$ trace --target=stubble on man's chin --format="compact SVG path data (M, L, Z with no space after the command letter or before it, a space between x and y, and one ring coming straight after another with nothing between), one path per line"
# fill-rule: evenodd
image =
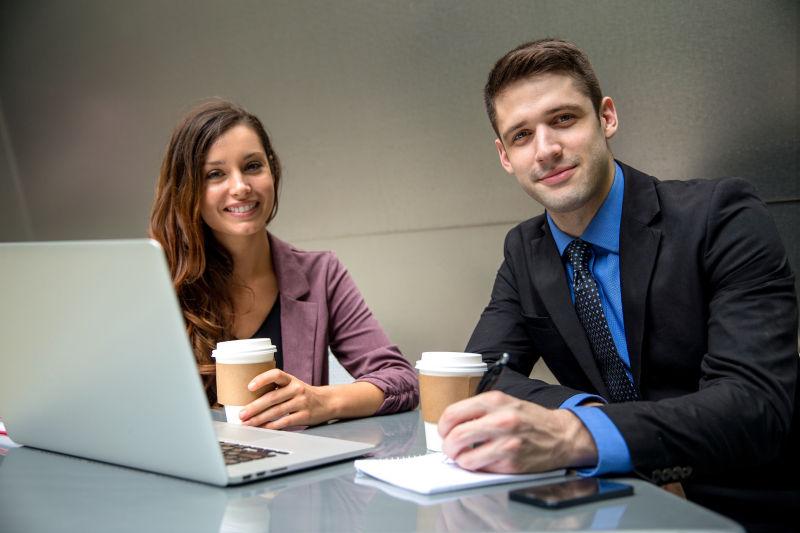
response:
M546 202L538 199L537 200L545 209L548 212L554 214L565 214L574 212L586 205L587 199L578 195L568 197L550 200Z
M593 195L591 188L589 183L584 181L579 188L573 187L559 194L559 191L547 191L546 194L542 194L538 191L532 190L528 191L530 196L545 208L549 213L561 214L570 213L580 209L586 204Z

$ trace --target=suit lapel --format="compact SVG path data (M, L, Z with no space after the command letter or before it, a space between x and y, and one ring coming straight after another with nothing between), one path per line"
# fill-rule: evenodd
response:
M531 259L530 264L535 265L534 270L530 272L531 279L562 338L599 394L605 398L609 397L608 391L603 381L594 359L588 340L575 312L567 283L566 272L553 239L545 220L541 237L531 239Z
M620 230L620 274L625 331L634 382L639 386L642 368L642 352L648 293L661 237L661 231L649 225L660 212L660 208L653 178L645 175L621 163L625 176L625 192Z
M309 283L300 264L294 256L290 245L276 238L270 234L269 237L274 267L278 283L281 306L281 330L283 357L283 370L311 384L319 384L321 377L315 375L314 358L317 328L318 303L306 300L310 292Z

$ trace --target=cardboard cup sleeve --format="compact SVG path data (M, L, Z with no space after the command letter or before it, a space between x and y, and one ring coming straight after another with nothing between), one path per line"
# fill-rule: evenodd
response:
M217 394L219 403L223 405L243 406L251 402L275 388L275 386L270 384L253 392L248 390L247 386L254 377L275 367L275 361L271 360L266 362L243 364L234 364L216 363L216 372Z
M422 414L424 422L436 423L445 409L451 404L473 396L481 379L481 376L453 376L427 375L420 373L419 378Z

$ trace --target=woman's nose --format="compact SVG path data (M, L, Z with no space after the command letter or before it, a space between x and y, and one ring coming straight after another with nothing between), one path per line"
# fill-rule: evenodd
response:
M238 171L234 171L231 175L231 193L235 196L245 195L250 193L251 187L247 178L244 174Z

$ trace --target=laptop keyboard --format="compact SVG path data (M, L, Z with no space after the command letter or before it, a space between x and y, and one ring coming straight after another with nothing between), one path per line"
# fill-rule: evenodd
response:
M219 442L221 447L224 459L226 465L232 465L265 458L274 457L288 454L288 452L226 442Z

